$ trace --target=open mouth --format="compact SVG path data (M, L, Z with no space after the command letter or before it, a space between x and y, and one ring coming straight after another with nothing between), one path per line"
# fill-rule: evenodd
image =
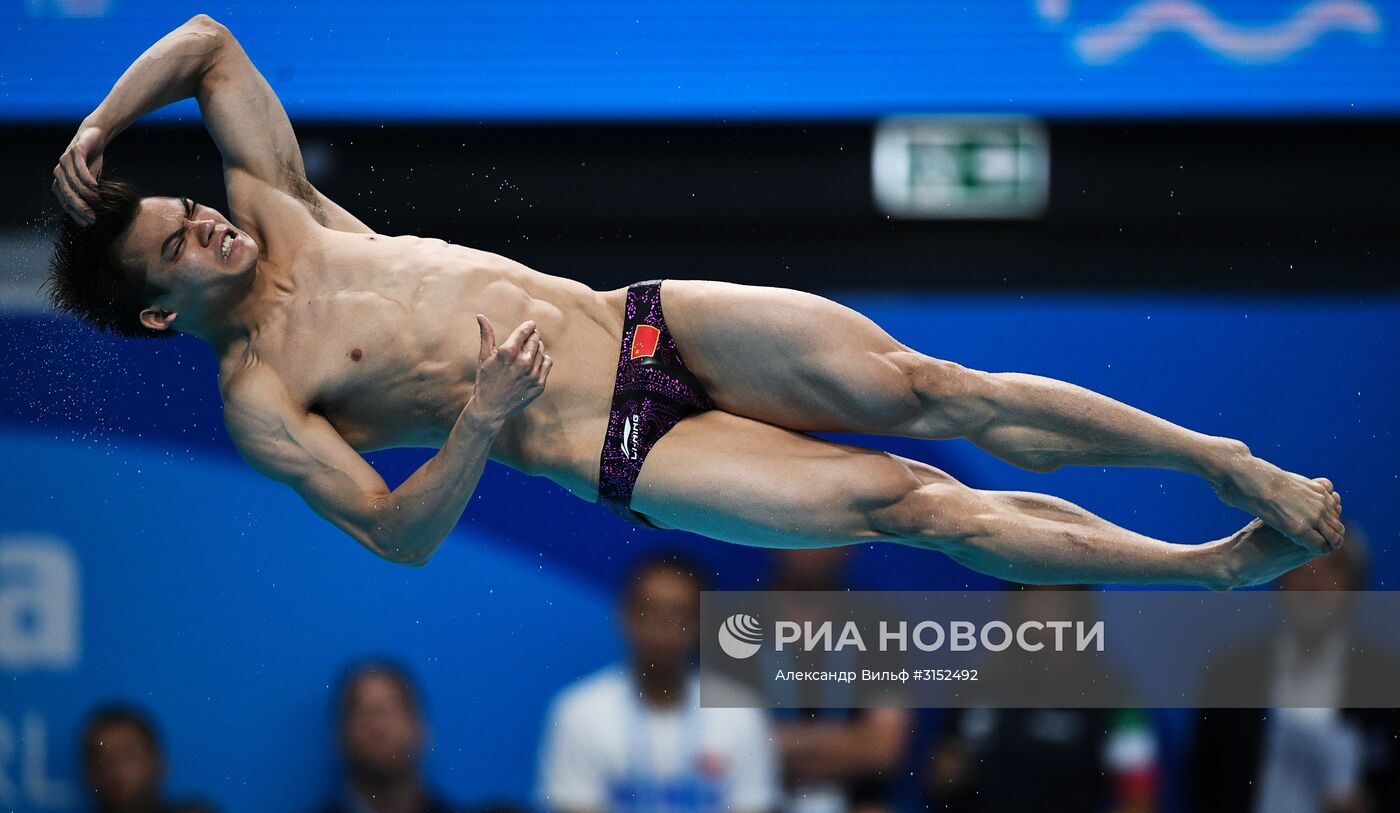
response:
M221 243L220 249L221 259L226 262L229 258L235 238L234 234L230 231L225 234Z

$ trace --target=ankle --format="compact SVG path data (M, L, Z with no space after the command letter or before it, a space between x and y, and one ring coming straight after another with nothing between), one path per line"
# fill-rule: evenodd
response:
M1199 474L1217 489L1228 488L1234 484L1238 475L1256 459L1246 444L1239 440L1223 437L1207 437L1195 462Z
M1181 557L1183 564L1182 582L1191 585L1215 591L1231 590L1239 585L1239 580L1229 558L1228 540L1218 540L1202 544L1183 546Z

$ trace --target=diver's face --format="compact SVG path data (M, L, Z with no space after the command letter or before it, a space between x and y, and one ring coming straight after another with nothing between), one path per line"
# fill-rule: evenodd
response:
M226 217L214 209L186 198L149 197L142 200L137 214L118 248L119 258L127 267L144 269L148 284L167 293L172 301L160 303L176 311L182 303L198 301L251 275L256 266L258 248L251 236L233 227Z

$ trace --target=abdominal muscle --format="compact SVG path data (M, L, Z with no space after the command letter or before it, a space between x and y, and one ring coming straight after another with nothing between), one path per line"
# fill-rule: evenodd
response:
M534 320L554 364L543 394L509 418L492 447L491 458L529 474L545 476L585 499L596 500L599 457L609 411L622 328L625 288L601 293L575 281L541 274L502 256L430 239L331 232L310 264L303 258L293 270L294 290L257 344L261 355L311 410L322 415L358 450L399 446L441 446L471 395L476 373L479 332L474 314L483 313L491 320L498 346L525 320Z
M543 393L533 402L510 418L492 449L492 457L519 470L547 477L587 500L596 500L599 460L612 399L622 328L625 291L595 292L577 283L530 272L542 284L531 291L528 305L495 327L497 342L504 342L514 328L527 319L537 323L547 354L555 360ZM555 291L554 282L567 283Z

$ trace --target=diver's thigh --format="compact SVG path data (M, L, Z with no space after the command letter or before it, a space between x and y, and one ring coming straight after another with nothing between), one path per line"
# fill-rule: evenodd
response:
M770 547L821 547L886 538L870 525L869 514L896 501L921 483L916 473L899 460L883 452L830 442L715 409L683 420L659 440L650 451L633 492L632 508L664 525L731 542Z
M911 391L908 370L920 355L900 343L867 317L850 308L817 295L789 289L689 280L666 280L661 289L666 322L688 367L697 375L721 410L796 430L885 433L905 419L918 403Z

